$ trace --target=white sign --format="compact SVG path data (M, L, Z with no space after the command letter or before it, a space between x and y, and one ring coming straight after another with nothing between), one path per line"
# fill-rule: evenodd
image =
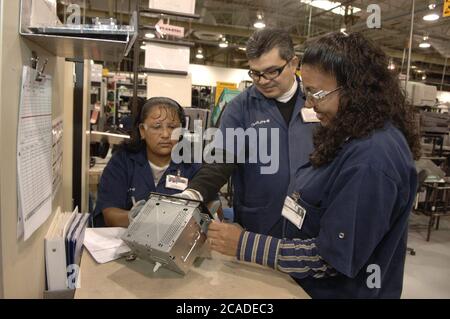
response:
M173 0L169 1L167 0L149 0L149 8L162 10L180 13L194 14L195 12L195 5L196 1L194 0Z
M157 32L163 35L168 35L183 38L184 36L184 27L175 26L168 24L164 24L163 20L159 20L159 21L155 26Z
M146 44L145 62L145 67L153 69L162 70L182 71L186 72L188 71L190 54L190 48L185 46L180 46L156 43L150 43L152 42Z

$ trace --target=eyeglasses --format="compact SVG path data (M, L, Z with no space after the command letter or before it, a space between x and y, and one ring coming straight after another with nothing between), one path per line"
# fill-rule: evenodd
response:
M261 77L265 78L267 80L272 80L276 78L282 73L285 68L290 62L292 60L288 60L283 66L273 70L264 72L259 72L254 70L250 70L248 71L248 75L255 81L259 81Z
M341 89L343 87L338 87L335 89L331 91L329 91L321 90L315 93L311 93L311 92L305 89L304 90L302 85L303 93L304 91L305 95L302 99L306 100L309 98L316 104L323 100L324 99L331 94Z
M181 128L181 123L171 123L164 125L161 123L155 123L150 125L145 123L141 123L140 126L142 128L151 132L160 134L166 129L170 131L172 131L178 128Z

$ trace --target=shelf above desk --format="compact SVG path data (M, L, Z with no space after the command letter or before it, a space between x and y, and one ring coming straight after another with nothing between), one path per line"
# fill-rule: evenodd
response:
M117 41L97 39L59 36L52 35L36 34L29 33L31 34L22 34L23 37L35 43L49 51L53 54L57 56L70 58L87 59L105 61L118 62L123 59L127 43L126 41Z

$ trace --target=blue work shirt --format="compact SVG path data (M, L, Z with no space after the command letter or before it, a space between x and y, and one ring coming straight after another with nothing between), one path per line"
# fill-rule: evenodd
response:
M148 198L150 192L156 192L171 195L182 192L180 190L165 188L166 178L167 175L177 175L179 171L181 177L191 179L196 173L200 167L200 164L188 164L184 163L176 164L171 162L169 166L159 181L157 186L155 186L153 174L147 158L146 148L136 153L134 153L121 149L114 154L103 171L99 184L97 202L93 216L96 226L104 226L102 209L114 207L126 210L130 210L133 205L132 196L137 201Z
M244 149L257 152L256 144L261 143L267 146L266 154L272 154L278 152L279 165L275 171L268 174L262 174L261 169L268 168L268 164L258 155L257 161L252 163L247 156L245 163L240 163L232 176L234 191L233 207L236 221L249 231L281 237L283 219L281 215L282 206L289 188L292 189L294 177L298 168L309 161L309 156L313 149L312 135L317 123L304 123L300 113L304 105L303 94L299 86L296 93L297 99L289 125L285 121L278 108L274 99L268 99L252 86L233 99L225 109L222 115L219 128L224 137L223 146L226 151L237 154ZM258 142L253 144L247 141L241 144L231 145L233 141L225 138L227 128L246 130L250 128L255 128Z
M330 164L314 169L308 164L301 167L296 175L296 188L300 196L298 203L307 211L301 230L289 222L286 229L285 238L316 239L316 245L320 256L340 273L335 277L295 279L312 298L399 298L401 294L406 250L408 218L414 201L417 185L417 175L414 162L408 145L402 133L389 122L383 128L372 133L369 137L347 141L334 159Z

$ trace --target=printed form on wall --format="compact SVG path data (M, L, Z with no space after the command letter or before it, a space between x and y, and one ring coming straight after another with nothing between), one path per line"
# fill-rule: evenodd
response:
M25 241L45 222L50 215L52 210L52 83L52 79L49 75L38 76L37 71L24 65L22 76L17 143L18 209L18 238L22 236Z

